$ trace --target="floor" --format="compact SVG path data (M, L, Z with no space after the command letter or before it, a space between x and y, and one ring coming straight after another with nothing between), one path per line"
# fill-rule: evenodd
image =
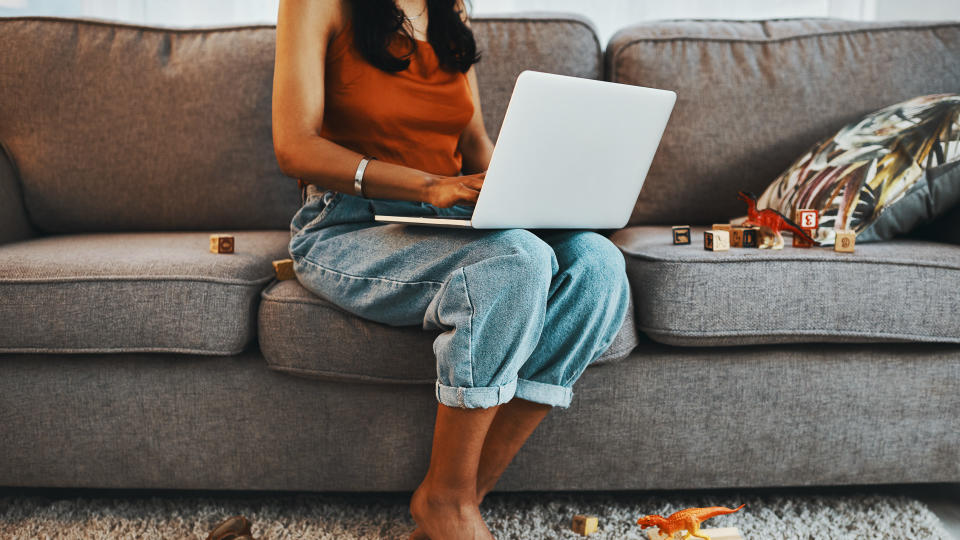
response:
M954 540L960 540L960 483L932 483L930 484L898 484L859 486L817 486L786 488L780 487L751 489L757 493L784 494L788 493L821 494L840 494L854 492L874 492L895 495L910 495L923 502L937 515L947 532L952 535Z
M871 490L892 494L910 495L925 503L937 516L943 524L945 529L951 534L955 540L960 540L960 483L939 483L935 484L918 484L871 486ZM795 488L796 491L816 491L822 493L841 492L863 489L857 485L831 488L821 487ZM781 488L765 488L775 492L792 491Z
M842 494L846 492L873 492L912 496L925 503L939 518L948 532L952 535L954 540L960 540L960 483L939 483L935 484L875 485L869 486L840 486L830 487L818 486L787 488L778 487L750 489L759 493L799 493ZM46 492L55 492L61 494L73 491L73 495L86 494L92 496L102 496L108 493L117 493L119 490L84 490L58 489L48 490L40 489L0 487L0 496L39 494Z
M926 503L937 515L943 523L945 527L953 536L955 540L960 540L960 482L951 484L935 484L926 489L913 487L912 491L916 497Z

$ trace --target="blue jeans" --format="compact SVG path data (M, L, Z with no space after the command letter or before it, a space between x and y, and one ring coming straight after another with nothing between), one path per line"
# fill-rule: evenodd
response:
M332 191L321 193L310 184L304 204L292 220L289 250L299 282L310 291L360 317L391 325L421 325L425 329L443 330L433 343L437 370L435 393L439 402L455 408L489 408L517 398L567 408L572 400L572 386L587 366L608 348L625 320L629 291L622 252L606 238L594 232L575 230L463 230L373 222L374 213L401 215L469 215L473 207L439 208L426 203L363 198Z

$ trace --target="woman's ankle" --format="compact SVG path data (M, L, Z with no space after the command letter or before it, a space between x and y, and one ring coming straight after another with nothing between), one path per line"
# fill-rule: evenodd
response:
M464 507L474 507L478 506L477 492L475 486L452 484L441 482L434 482L428 477L423 482L417 490L424 499L424 502L432 506L438 505Z
M478 482L476 493L476 499L478 506L485 498L488 493L492 491L493 485L479 481Z

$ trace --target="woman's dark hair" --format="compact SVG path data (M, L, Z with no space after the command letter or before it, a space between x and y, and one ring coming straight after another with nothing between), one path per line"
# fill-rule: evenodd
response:
M410 58L416 50L417 43L404 24L404 14L392 0L350 0L355 45L364 58L374 66L388 72L398 72L406 69L410 63ZM472 30L462 21L457 0L426 0L428 21L427 37L439 60L440 66L449 71L465 72L480 60ZM409 50L399 58L389 52L387 48L398 32L409 42Z

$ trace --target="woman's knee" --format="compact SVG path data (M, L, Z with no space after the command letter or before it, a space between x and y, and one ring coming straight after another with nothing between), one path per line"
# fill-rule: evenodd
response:
M623 286L626 282L625 259L618 247L605 237L595 232L584 231L572 236L568 241L557 247L557 254L565 271L571 273L573 277L586 284L606 284L612 287L617 286Z
M523 229L506 229L495 233L490 240L496 247L496 254L486 261L499 268L496 278L501 284L516 283L526 286L540 285L544 288L548 288L553 276L559 270L559 266L556 255L551 246L531 232Z

